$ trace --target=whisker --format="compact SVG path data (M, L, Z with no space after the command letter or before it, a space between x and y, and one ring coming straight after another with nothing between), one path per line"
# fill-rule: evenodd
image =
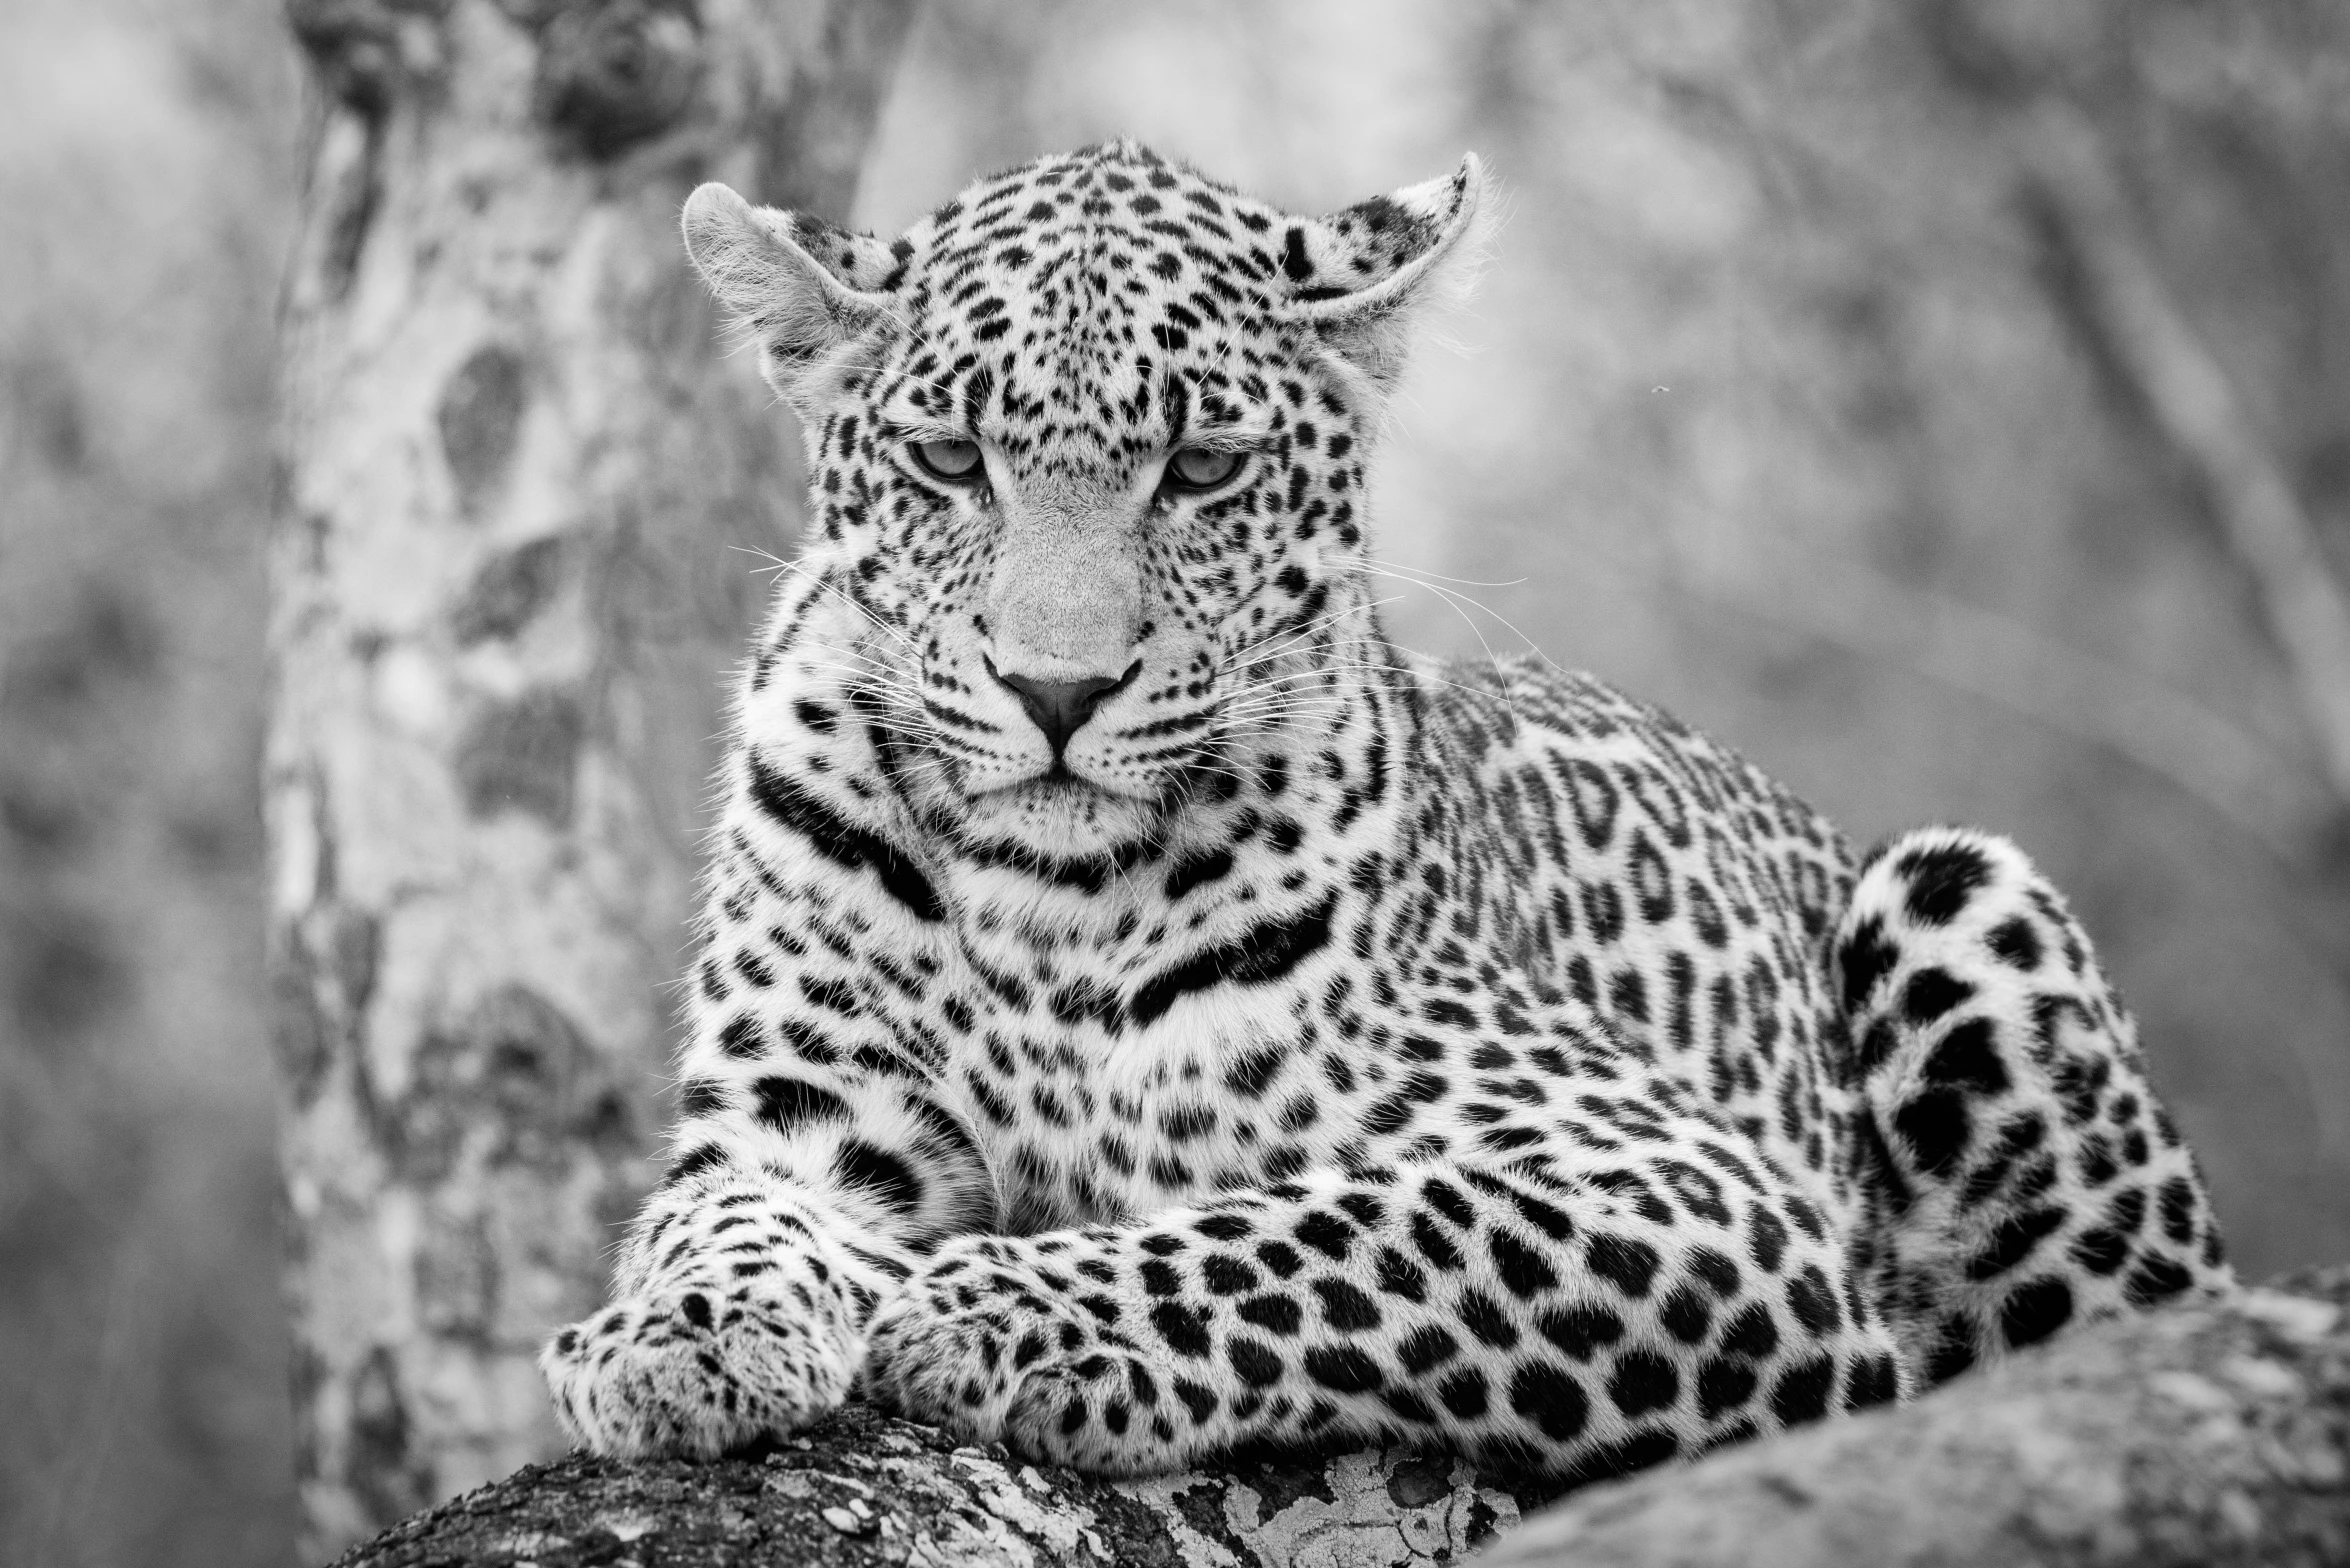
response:
M1227 669L1244 662L1267 662L1282 656L1291 648L1314 635L1317 630L1360 612L1373 611L1388 604L1400 602L1402 595L1358 605L1351 605L1317 618L1304 626L1268 636L1235 652L1219 665L1219 669ZM1356 639L1367 642L1373 639Z

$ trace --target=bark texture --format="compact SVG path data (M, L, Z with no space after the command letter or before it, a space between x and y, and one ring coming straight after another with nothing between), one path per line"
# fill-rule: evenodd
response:
M747 365L724 361L676 236L676 210L696 180L721 177L769 199L820 201L841 217L911 0L292 0L287 12L316 84L303 223L286 299L283 462L272 565L272 702L265 785L272 863L273 1025L284 1083L301 1485L313 1557L560 1447L532 1359L542 1335L602 1298L608 1242L651 1178L670 1020L721 688L763 594L753 551L787 549L799 485L781 421Z
M1492 1567L1860 1568L1864 1565L2319 1565L2350 1559L2350 1267L2207 1306L2104 1324L1904 1407L1871 1413L1586 1492L1514 1529L1548 1493L1448 1458L1389 1450L1118 1484L1019 1464L999 1449L955 1448L932 1432L853 1406L771 1454L713 1464L624 1465L577 1457L535 1467L406 1523L342 1558L336 1568L640 1565L1082 1565L1091 1568L1378 1568L1455 1561L1506 1531L1479 1560Z

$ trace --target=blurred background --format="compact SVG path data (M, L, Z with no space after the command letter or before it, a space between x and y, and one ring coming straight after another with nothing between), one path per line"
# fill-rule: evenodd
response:
M1150 6L971 0L928 8L915 24L849 219L891 233L986 169L1123 132L1299 210L1328 210L1484 155L1507 191L1508 220L1480 297L1420 359L1396 410L1375 498L1400 641L1467 657L1537 644L1729 739L1867 840L1920 820L1974 820L2017 836L2068 891L2140 1018L2160 1082L2202 1154L2241 1269L2254 1279L2350 1251L2350 792L2349 673L2310 632L2350 585L2350 10L2321 0L1992 0L1967 6L1830 0L1187 0ZM24 1565L282 1563L294 1536L272 1071L264 1021L259 756L276 300L300 194L303 70L272 0L9 0L0 9L0 1420L0 1542Z

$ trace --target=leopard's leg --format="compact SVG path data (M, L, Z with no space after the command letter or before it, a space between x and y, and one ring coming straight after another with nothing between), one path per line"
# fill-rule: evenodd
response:
M555 1335L540 1358L562 1425L581 1446L609 1455L682 1454L701 1458L809 1424L846 1396L864 1359L864 1323L937 1237L967 1230L992 1215L992 1191L976 1146L935 1085L908 1071L902 1054L884 1071L876 1047L839 1016L808 1019L798 991L766 1015L776 992L759 991L708 1017L683 1061L685 1113L673 1135L674 1164L635 1220L616 1271L612 1305Z
M951 1241L875 1317L868 1375L875 1390L907 1413L974 1440L1002 1440L1030 1457L1127 1475L1177 1469L1237 1446L1403 1438L1583 1479L1611 1475L1900 1393L1893 1339L1843 1272L1840 1238L1716 1125L1656 1116L1633 1141L1593 1122L1564 1126L1554 1113L1542 1140L1510 1139L1506 1158L1391 1162L1376 1157L1127 1227ZM1536 1126L1530 1115L1489 1134Z
M863 847L883 841L839 815L851 801L826 802L759 759L738 757L707 943L695 972L671 1169L635 1221L616 1272L612 1305L556 1334L540 1358L561 1423L576 1441L599 1454L707 1456L809 1424L846 1396L863 1361L865 1321L928 1245L993 1219L993 1188L978 1145L955 1109L925 1012L960 1006L916 960L936 925L873 873L879 846L849 858L823 848L862 832Z
M2102 973L2088 940L2060 897L2017 846L1995 835L1944 826L1898 836L1864 867L1839 933L1837 955L1881 1217L1874 1268L1878 1290L1914 1370L1933 1383L2075 1324L2232 1282L2195 1158L2150 1084L2132 1021Z

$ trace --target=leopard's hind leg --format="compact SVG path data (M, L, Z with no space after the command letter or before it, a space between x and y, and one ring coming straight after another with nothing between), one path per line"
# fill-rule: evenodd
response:
M2102 973L2087 938L2053 887L2009 840L1946 826L1897 836L1863 867L1835 948L1861 1092L1875 1226L1869 1266L1914 1374L1933 1383L2084 1321L2233 1283L2201 1175L2170 1114L2152 1090L2131 1019Z

